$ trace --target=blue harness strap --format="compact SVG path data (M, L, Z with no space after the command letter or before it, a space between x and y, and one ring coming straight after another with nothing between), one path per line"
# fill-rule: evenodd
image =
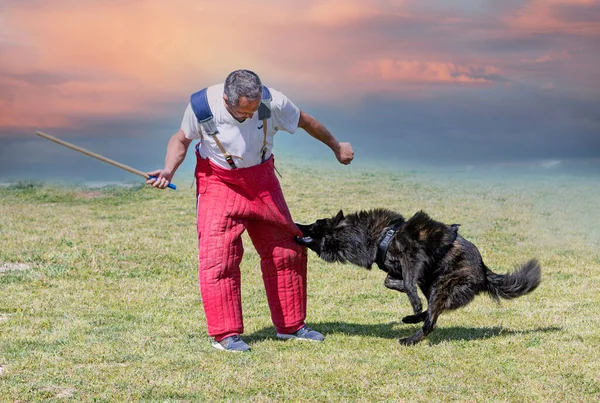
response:
M199 123L206 133L210 135L214 135L218 133L212 112L210 108L207 96L207 88L205 88L191 95L191 99L190 101L192 109Z
M262 100L258 110L258 119L260 120L269 119L271 116L271 110L270 105L272 98L269 88L263 85L262 90Z

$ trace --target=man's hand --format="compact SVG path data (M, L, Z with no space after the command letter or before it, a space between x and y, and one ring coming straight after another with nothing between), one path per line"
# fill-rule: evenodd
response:
M152 185L154 188L165 189L169 184L173 176L177 169L184 160L188 148L192 140L187 138L184 132L181 129L170 138L167 148L167 152L165 160L165 168L153 171L148 173L149 176L155 176L156 178L149 179L145 182Z
M339 145L334 152L336 157L339 162L345 165L350 164L354 157L354 152L350 143L344 142L340 142Z
M354 157L354 151L353 151L350 143L342 142L338 142L336 138L331 134L327 128L313 117L301 110L300 114L298 126L306 131L311 136L327 145L334 153L339 162L345 165L350 164Z
M159 169L148 173L149 176L155 176L156 178L147 179L146 183L151 185L156 188L163 189L167 188L173 176L173 173L167 170L163 169Z

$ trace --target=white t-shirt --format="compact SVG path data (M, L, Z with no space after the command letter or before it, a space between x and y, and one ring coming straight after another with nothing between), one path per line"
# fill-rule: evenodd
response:
M261 163L262 150L264 137L263 128L263 120L259 121L257 111L251 119L247 119L242 123L238 122L227 110L223 99L224 83L208 87L207 92L208 102L218 131L216 135L226 151L232 155L237 168L251 167ZM272 98L270 105L271 113L271 118L267 119L266 158L270 157L273 145L273 137L278 130L283 130L293 134L297 129L300 115L300 111L284 94L269 87ZM188 104L182 121L181 128L187 139L200 139L199 152L203 158L209 158L220 167L231 169L224 156L214 139L201 128L190 104Z

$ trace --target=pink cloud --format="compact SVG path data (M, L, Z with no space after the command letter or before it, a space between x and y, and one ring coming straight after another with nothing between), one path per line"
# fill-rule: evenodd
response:
M544 63L552 61L563 60L568 60L571 58L569 54L565 51L564 50L561 52L552 52L546 55L536 58L535 61L537 63Z
M546 63L558 61L571 60L571 54L565 50L558 52L550 52L541 56L534 58L528 58L522 59L522 63Z
M598 6L598 0L532 0L514 13L505 18L505 23L513 30L528 32L541 33L564 32L576 33L580 35L600 35L600 22L578 21L569 21L560 11L561 7L577 7L581 9L593 6Z
M112 117L136 113L140 112L140 105L144 105L144 99L128 82L104 80L93 82L75 82L69 81L47 85L37 85L24 81L13 79L0 78L0 87L10 89L9 99L0 100L0 127L9 128L66 127L74 127L72 122L77 118L84 117ZM146 106L146 113L159 112Z
M353 70L355 75L385 82L428 83L461 84L489 84L491 81L489 76L494 75L501 75L501 71L493 66L463 65L446 62L424 62L416 61L383 59L383 60L368 61L361 63Z
M373 0L368 2L359 0L330 0L328 1L319 1L307 2L309 5L300 12L300 18L304 21L318 25L337 27L351 24L384 15L406 16L410 16L406 11L406 1L399 0L393 1L389 1Z

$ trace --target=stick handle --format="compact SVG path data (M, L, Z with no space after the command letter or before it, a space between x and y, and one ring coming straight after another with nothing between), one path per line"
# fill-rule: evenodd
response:
M175 184L169 182L167 186L167 187L171 189L176 190L176 188L177 188ZM156 176L150 176L147 178L152 179L158 179L158 177Z
M51 141L84 154L129 172L136 175L149 179L151 177L146 173L103 156L87 150L55 137L47 134L40 131L36 131L36 135L37 135ZM168 187L172 189L176 189L176 185L169 183Z

